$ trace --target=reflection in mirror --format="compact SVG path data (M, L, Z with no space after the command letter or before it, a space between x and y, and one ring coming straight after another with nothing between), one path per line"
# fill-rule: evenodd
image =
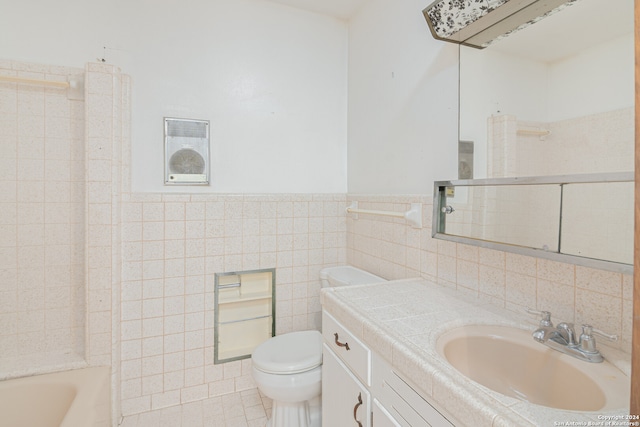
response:
M475 141L474 172L480 178L573 174L629 171L633 170L634 94L633 0L580 0L526 28L500 40L483 50L460 46L460 139Z
M634 188L634 173L613 173L447 181L436 181L434 187L434 205L432 234L435 238L582 265L595 268L625 273L631 273L633 268Z
M531 178L535 184L541 184L540 178L571 175L618 174L634 171L634 68L634 0L579 0L557 12L480 50L464 46L460 47L460 107L459 140L474 141L474 178L497 179ZM633 252L633 185L605 178L606 184L584 183L563 185L561 210L557 209L557 188L542 195L530 193L521 200L512 195L501 194L493 188L484 190L488 197L480 201L477 189L456 188L455 200L462 215L447 217L447 229L434 229L435 237L461 239L467 243L628 273L632 270ZM563 215L557 223L547 219L544 207ZM557 245L550 244L549 230L555 230ZM534 230L529 235L517 227ZM507 207L517 206L516 211L510 212Z
M633 264L634 194L634 182L616 182L614 183L582 183L568 184L563 187L563 196L561 252L596 259L605 259L621 263Z
M453 206L455 210L447 216L443 233L451 235L462 236L489 241L554 251L558 251L558 235L560 228L559 216L561 195L561 186L554 184L547 185L506 186L455 186L455 196L447 198L447 204Z

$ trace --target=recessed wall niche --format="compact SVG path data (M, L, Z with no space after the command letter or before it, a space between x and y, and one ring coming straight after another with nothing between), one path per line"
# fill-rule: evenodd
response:
M215 357L214 364L223 363L248 358L258 345L275 335L275 268L237 272L215 273Z

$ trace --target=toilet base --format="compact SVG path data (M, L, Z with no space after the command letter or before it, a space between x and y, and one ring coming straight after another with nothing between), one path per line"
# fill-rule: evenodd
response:
M273 401L271 417L266 423L266 427L321 427L321 414L320 399L316 398L311 401L296 402L294 403Z

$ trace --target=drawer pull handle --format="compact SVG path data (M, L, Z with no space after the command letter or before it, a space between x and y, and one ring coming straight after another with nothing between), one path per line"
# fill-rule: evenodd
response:
M350 350L349 346L347 342L343 343L339 342L338 339L338 333L334 333L335 340L335 344L339 346L340 347L346 347L344 348L348 351Z
M361 396L361 393L359 393L358 398L358 403L354 406L354 410L353 415L354 419L358 425L358 427L362 427L362 423L357 419L357 411L358 409L363 403Z

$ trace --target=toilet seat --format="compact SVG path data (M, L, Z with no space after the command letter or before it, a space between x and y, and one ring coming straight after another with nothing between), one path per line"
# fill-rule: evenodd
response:
M274 337L259 345L254 351L252 355L252 365L258 370L266 373L287 375L305 372L314 369L322 364L322 335L316 330L312 331L293 332Z

